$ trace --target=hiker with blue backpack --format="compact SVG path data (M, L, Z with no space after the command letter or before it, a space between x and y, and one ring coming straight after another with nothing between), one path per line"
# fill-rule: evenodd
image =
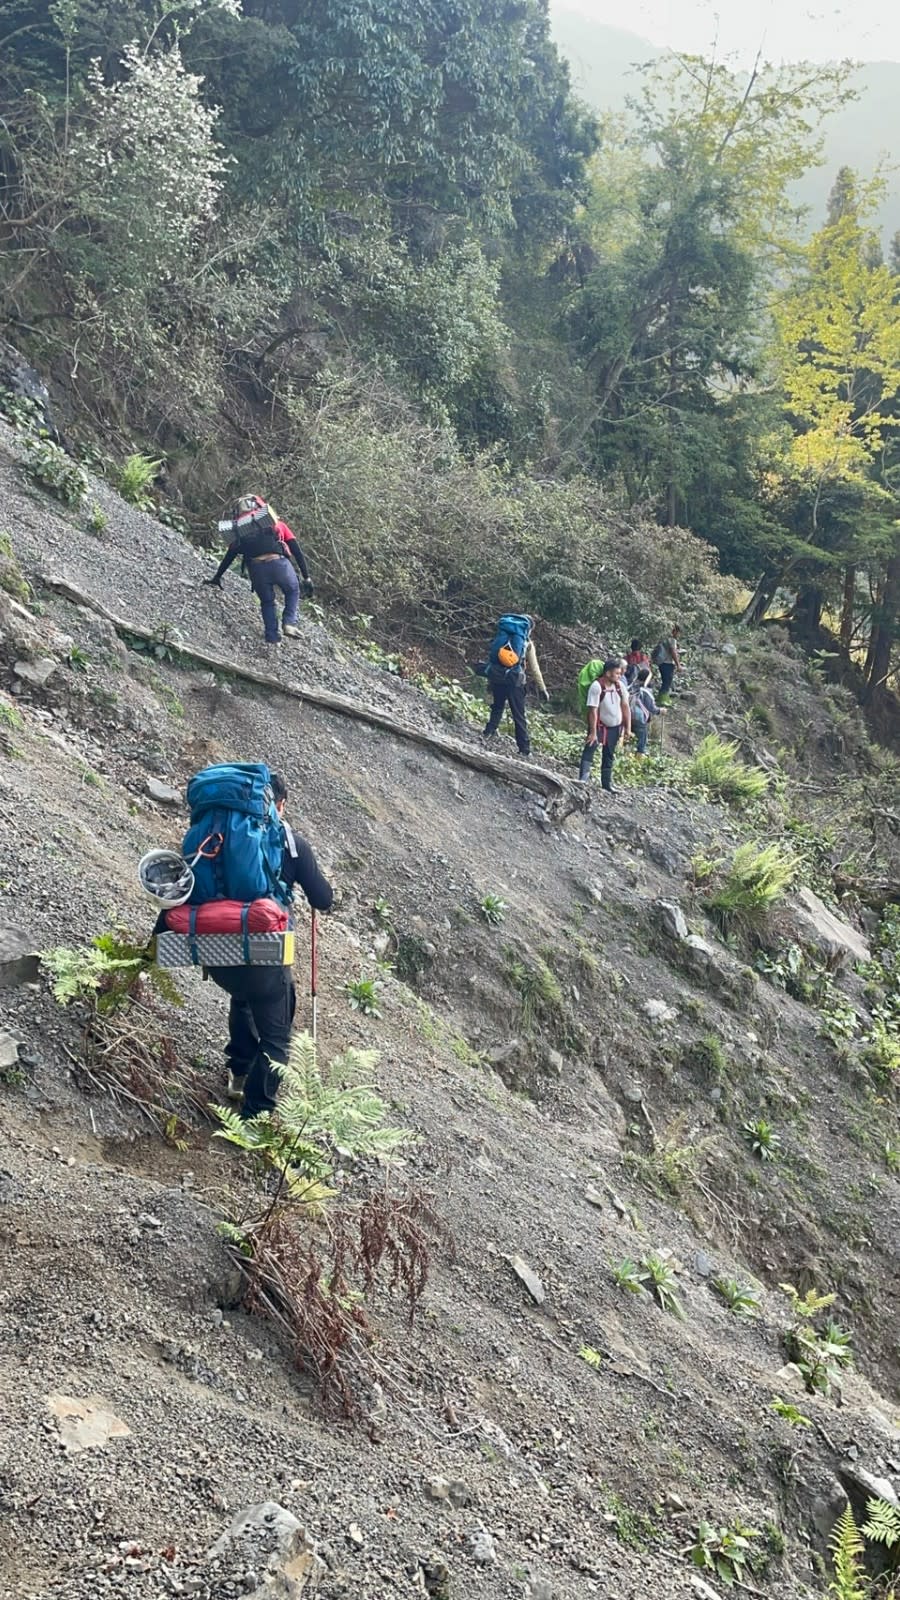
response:
M628 691L632 725L636 741L636 754L641 757L647 754L650 721L654 716L664 715L664 709L658 706L650 686L651 668L647 665L638 668L635 680Z
M293 937L290 909L294 887L300 888L314 913L330 911L334 894L308 843L293 832L284 817L288 791L282 778L263 764L225 764L204 769L191 780L186 791L192 819L180 852L152 851L140 862L141 885L165 907L156 924L157 958L161 965L201 965L215 984L229 995L229 1040L225 1051L229 1098L240 1101L244 1119L275 1110L280 1068L287 1060L296 999L292 975Z
M527 673L531 674L538 694L546 701L550 700L541 672L532 636L533 618L523 614L506 614L501 617L485 663L480 663L478 670L486 677L492 693L492 708L482 736L485 741L490 740L498 729L504 711L508 706L513 723L517 748L522 756L530 755L530 743L525 712Z

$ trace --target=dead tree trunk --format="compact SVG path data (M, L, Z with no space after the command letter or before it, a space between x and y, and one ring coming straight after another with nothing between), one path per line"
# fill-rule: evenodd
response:
M172 636L170 643L172 654L217 673L254 684L272 692L375 727L394 737L419 745L468 768L544 795L549 800L548 814L553 822L560 822L573 811L586 808L590 798L588 786L579 786L543 768L474 747L453 738L409 726L384 713L371 710L351 699L327 691L288 684L269 674L202 651ZM67 580L44 574L43 581L49 589L105 618L125 640L135 638L151 644L159 642L160 633L119 617Z

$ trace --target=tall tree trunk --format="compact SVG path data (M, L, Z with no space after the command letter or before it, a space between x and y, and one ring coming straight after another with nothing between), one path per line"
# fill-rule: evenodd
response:
M856 568L849 566L845 569L842 608L840 631L840 642L842 650L849 656L853 638L853 629L855 602L856 576Z
M900 636L900 548L888 561L882 598L873 631L866 691L866 701L873 704L886 693L886 681L890 675L892 649Z
M754 593L741 618L742 623L749 625L759 624L765 616L780 583L782 574L780 569L765 569L759 579Z
M813 583L802 586L797 596L793 611L793 622L800 636L811 644L818 644L821 630L821 619L824 602L824 597L820 588Z

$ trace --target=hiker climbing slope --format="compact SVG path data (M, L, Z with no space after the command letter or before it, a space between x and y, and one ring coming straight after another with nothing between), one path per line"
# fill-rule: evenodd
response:
M661 683L659 698L659 705L664 706L670 703L672 684L676 672L680 670L681 662L678 643L679 627L673 624L668 635L657 643L652 652L651 659L660 672Z
M597 748L601 749L601 783L604 790L613 792L611 779L614 757L620 738L631 736L631 713L627 691L622 681L621 659L616 657L607 659L602 674L590 686L587 692L587 736L580 763L579 781L588 782Z
M307 597L314 593L305 556L290 528L277 518L271 507L259 496L251 495L238 500L232 519L221 526L233 531L234 536L215 574L204 583L221 589L223 576L235 559L240 557L260 603L264 624L266 644L274 646L280 642L279 624L276 606L276 589L282 593L284 604L281 631L287 637L299 637L300 588L299 573Z
M530 742L525 713L527 673L531 673L538 693L547 702L550 697L542 676L532 636L533 618L522 614L506 614L499 619L497 631L491 645L484 673L492 690L492 708L482 736L487 741L495 734L507 705L513 721L517 748L524 757L530 755Z

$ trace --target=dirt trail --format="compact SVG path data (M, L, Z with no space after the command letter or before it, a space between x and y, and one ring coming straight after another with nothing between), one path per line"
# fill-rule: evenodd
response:
M181 837L183 816L148 799L149 775L179 784L205 759L263 757L286 774L294 823L312 839L343 895L323 930L320 1031L327 1054L353 1044L379 1048L378 1088L420 1138L403 1175L430 1190L456 1241L456 1258L436 1247L424 1313L412 1333L389 1298L377 1306L386 1380L374 1430L327 1415L266 1322L233 1309L235 1278L215 1225L238 1174L234 1157L201 1131L184 1151L171 1148L137 1112L79 1084L75 1022L44 991L0 990L0 1024L24 1043L28 1081L1 1087L0 1227L4 1441L0 1463L0 1595L10 1600L213 1594L196 1563L238 1509L271 1498L297 1513L323 1549L323 1597L421 1596L434 1557L449 1569L451 1597L638 1600L695 1594L683 1550L698 1519L745 1520L768 1539L772 1564L753 1583L778 1600L824 1592L814 1562L842 1454L900 1482L900 1444L889 1361L896 1323L900 1185L853 1136L851 1122L879 1116L818 1037L815 1014L756 980L721 946L704 972L673 964L654 902L679 901L693 929L713 937L687 885L690 856L740 836L734 815L670 793L633 791L551 830L535 799L364 727L123 652L98 620L41 588L39 573L51 567L142 624L175 624L201 648L263 658L253 603L235 579L225 599L196 588L202 562L180 539L96 486L111 525L101 541L30 494L10 461L0 478L15 553L45 613L34 625L70 635L86 663L59 666L44 692L19 696L14 757L0 757L0 918L33 925L43 945L77 942L118 923L147 927L133 869L144 848ZM785 1276L840 1289L842 1315L858 1322L858 1371L847 1379L842 1405L789 1391L783 1349ZM304 678L433 727L428 702L305 620L297 651ZM172 1027L214 1096L221 1089L222 996L190 974ZM101 1448L65 1455L47 1397L99 1397L130 1431ZM612 1268L655 1247L673 1251L685 1321L617 1287ZM510 978L510 962L549 960L562 997L544 1025L530 1025ZM690 743L711 707L730 716L740 695L716 681L717 661L682 707L675 742ZM762 1103L776 1111L786 1158L771 1169L750 1159L739 1123ZM408 984L377 969L379 896L420 965ZM759 1280L760 1316L743 1324L711 1290L710 1269ZM648 1120L661 1150L692 1151L693 1179L647 1181ZM729 1060L724 1088L691 1065L690 1046L714 1031ZM364 974L382 981L380 1020L352 1011L343 986ZM770 1411L775 1393L795 1399L815 1426L793 1431ZM546 1298L536 1306L509 1265L519 1255L541 1278ZM436 1476L465 1484L465 1506L428 1498ZM492 931L478 912L486 892L507 901L505 924ZM643 1008L652 999L672 1008L674 1020L655 1024ZM296 977L303 993L307 947L302 939ZM596 1371L578 1353L587 1346L602 1353ZM290 676L293 658L284 646L276 670Z

